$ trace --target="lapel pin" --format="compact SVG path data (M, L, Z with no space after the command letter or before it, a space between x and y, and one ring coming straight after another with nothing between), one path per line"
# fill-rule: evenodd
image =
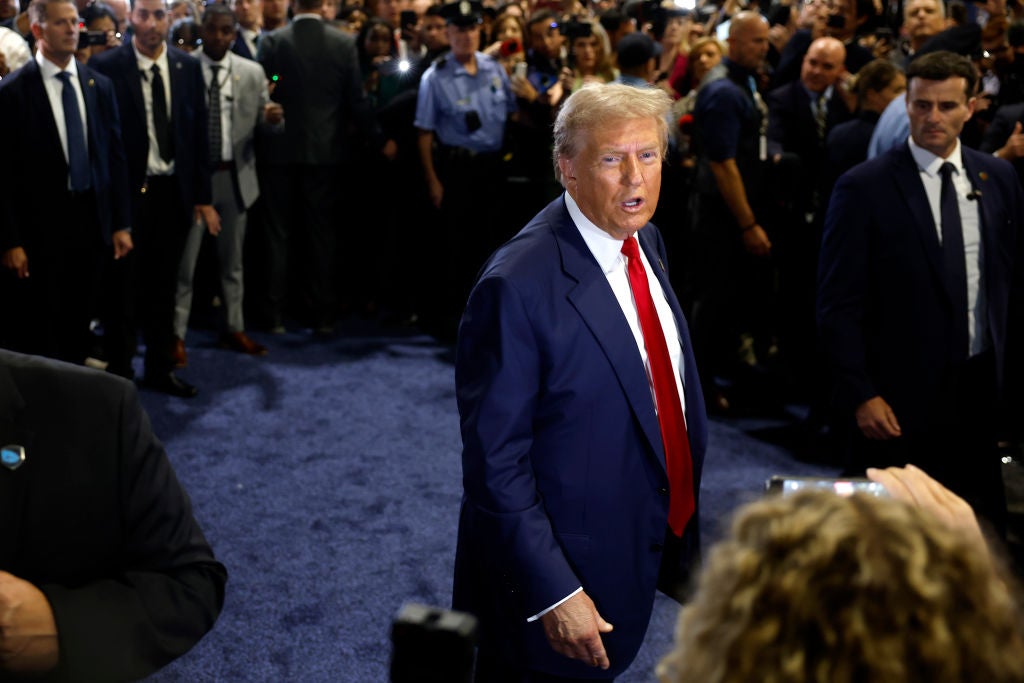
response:
M89 87L93 87L95 86L95 82L94 79L90 78L87 83Z
M16 445L8 445L0 449L0 464L12 471L17 470L24 462L26 458L24 446Z
M182 69L182 63L177 61L175 65L178 70Z
M988 173L986 172L980 172L979 175L980 180L985 181L989 180L988 179Z

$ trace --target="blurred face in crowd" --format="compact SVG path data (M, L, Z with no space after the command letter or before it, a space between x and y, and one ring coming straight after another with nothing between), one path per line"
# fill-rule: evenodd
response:
M821 94L830 86L835 84L844 69L845 48L836 38L822 38L813 42L804 58L801 69L801 81L806 88L813 93Z
M573 158L559 157L559 169L566 187L586 217L598 227L617 239L625 239L648 223L657 205L660 192L662 164L661 144L658 122L650 117L612 121L586 133L577 153Z
M409 9L409 0L377 0L375 7L375 15L386 20L394 26L400 26L400 15L402 11Z
M671 17L668 21L662 37L662 43L670 46L679 44L686 35L686 19L683 17Z
M258 30L262 19L263 8L261 0L231 0L230 6L236 17L238 24L243 28L250 30Z
M42 23L32 23L31 29L38 48L45 58L59 66L66 66L78 48L79 22L77 7L71 2L51 2L44 5L45 19Z
M107 5L112 9L117 20L117 31L124 33L127 28L128 23L129 7L127 0L104 0Z
M504 17L494 26L494 40L498 41L517 40L521 43L525 40L517 20L510 17Z
M288 16L289 0L263 0L263 27L267 30L272 30L285 25L288 20Z
M940 5L941 0L911 0L905 7L904 18L904 31L913 44L918 47L926 40L945 29L945 20Z
M163 0L136 0L130 15L130 20L134 35L133 39L136 47L141 53L151 58L155 58L161 54L164 42L168 34L169 22L169 14Z
M439 16L424 16L421 23L421 40L430 52L436 52L448 46L448 41L445 20Z
M234 17L227 15L212 15L203 21L200 30L203 52L212 60L218 62L224 58L236 37L236 29Z
M710 42L700 47L694 56L693 67L692 65L695 82L699 82L709 71L720 63L723 55L716 43Z
M832 17L841 17L842 27L834 26L826 26L825 31L826 35L836 38L845 43L854 37L858 25L858 21L856 13L856 0L829 0L827 5L828 9L828 15Z
M115 21L108 16L104 15L100 15L95 18L86 26L86 30L91 31L101 31L109 37L112 33L117 31L117 26ZM83 49L77 51L76 58L86 64L92 56L113 48L109 43L104 45L91 45Z
M798 28L811 30L813 31L820 30L825 24L829 13L828 8L827 0L804 0L801 7L798 22Z
M899 72L895 76L882 90L875 91L868 89L864 96L864 102L861 103L861 107L870 111L874 111L879 113L883 112L890 102L897 97L903 94L906 90L906 79L903 73Z
M574 39L571 47L575 62L575 67L582 73L586 75L593 74L596 70L601 49L599 43L599 37L594 35Z
M185 0L185 1L173 3L170 9L171 23L180 19L193 16L193 7L189 1Z
M20 11L19 0L0 0L0 20L7 20L17 15Z
M533 24L529 27L530 48L541 55L550 59L555 59L559 57L564 38L560 32L556 21L541 21Z
M327 21L333 21L336 19L338 10L340 4L340 0L324 0L324 1L320 9L321 16Z
M931 80L916 77L911 79L907 97L907 109L910 121L911 135L915 143L934 154L943 158L948 157L955 147L957 139L964 125L974 111L974 98L968 99L965 91L967 83L964 77L951 77L941 81Z
M369 57L388 56L391 51L393 37L389 28L385 25L377 24L370 29L365 38L364 49Z
M476 24L465 26L458 26L454 24L448 24L446 27L446 32L450 47L452 56L458 61L463 63L470 59L478 48L480 35L480 25Z
M748 14L743 21L738 23L734 19L728 40L730 59L741 67L752 70L759 68L763 63L767 55L769 47L768 35L769 29L767 21L756 15Z

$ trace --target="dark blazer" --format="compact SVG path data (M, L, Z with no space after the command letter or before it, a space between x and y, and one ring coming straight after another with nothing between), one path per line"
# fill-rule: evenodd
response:
M663 446L646 371L630 330L606 278L571 219L560 196L490 259L471 295L460 327L456 364L456 386L463 442L464 494L460 517L453 600L455 607L479 615L488 641L505 651L503 656L528 668L568 677L592 677L594 669L552 651L539 621L527 624L527 618L554 604L582 585L604 618L616 626L603 637L615 675L629 665L643 641L662 565L670 576L684 574L697 549L699 519L694 514L679 550L663 551L669 503ZM665 253L661 234L650 223L636 234L675 314L683 349L685 409L694 468L694 496L698 493L707 438L706 416L687 326L664 269Z
M986 153L993 153L1003 146L1012 133L1017 122L1024 122L1024 103L1016 103L1000 106L996 111L992 122L987 129L979 150ZM1020 180L1024 183L1024 159L1018 159L1012 162Z
M43 681L110 681L142 678L191 648L212 627L222 607L226 570L214 557L193 515L188 497L180 485L130 382L106 373L0 350L0 444L24 446L25 464L13 471L0 467L0 568L39 587L51 604L59 634L60 662L58 671Z
M171 125L175 139L174 174L178 181L185 213L182 218L190 225L194 205L212 203L211 176L207 136L208 123L205 86L199 61L174 47L167 47L171 97ZM120 112L124 143L127 153L133 215L137 213L146 182L149 141L141 77L132 42L128 41L122 47L98 54L90 60L90 65L113 81Z
M824 188L823 173L826 157L825 144L818 138L815 118L811 108L811 96L799 80L787 84L768 93L766 100L769 110L769 121L767 134L769 156L785 152L796 155L800 162L799 171L795 179L797 192L801 207L806 207L814 190L820 191ZM828 103L826 122L826 136L837 125L848 120L852 116L838 92L834 92Z
M0 164L0 184L7 199L0 203L0 252L16 246L29 247L44 244L55 228L46 209L68 185L68 167L51 107L44 88L38 63L34 59L0 82L0 130L8 131L4 144L4 156L18 163ZM127 169L116 99L111 81L83 64L77 63L81 88L85 100L92 189L96 199L96 222L106 243L110 244L112 232L130 227Z
M823 347L835 370L839 397L849 415L863 401L880 394L891 406L906 437L927 429L928 416L937 412L932 400L950 370L953 321L951 298L944 286L941 246L923 185L907 144L858 166L838 179L827 213L820 259L817 313ZM1006 162L962 146L964 164L971 184L981 193L979 199L989 331L993 346L997 370L996 385L1001 391L1018 390L1021 377L1019 355L1007 351L1024 348L1024 240L1020 239L1024 218L1024 196L1012 167Z
M284 136L273 155L273 162L321 165L337 165L348 159L353 133L368 137L378 149L383 143L363 89L354 38L318 19L305 18L291 21L287 26L261 36L258 59L269 78L278 77L272 99L283 106L287 119Z

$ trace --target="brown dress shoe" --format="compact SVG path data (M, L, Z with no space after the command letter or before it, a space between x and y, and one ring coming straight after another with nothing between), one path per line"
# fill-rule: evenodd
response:
M255 356L264 356L269 352L265 346L255 342L244 332L222 333L219 342L218 347Z
M188 360L184 340L175 337L173 348L171 354L171 359L174 364L174 368L179 369L186 367Z

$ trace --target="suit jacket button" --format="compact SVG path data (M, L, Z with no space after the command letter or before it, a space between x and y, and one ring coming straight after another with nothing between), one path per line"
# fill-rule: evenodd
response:
M670 493L667 487L661 487L656 490L659 495L666 496Z

